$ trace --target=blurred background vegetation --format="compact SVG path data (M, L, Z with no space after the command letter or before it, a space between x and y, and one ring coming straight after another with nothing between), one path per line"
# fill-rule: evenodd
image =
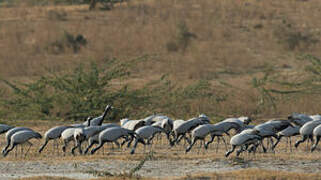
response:
M0 120L52 119L57 120L84 120L88 115L95 116L101 114L106 104L112 104L116 107L108 117L110 121L117 121L121 118L127 117L137 119L156 113L164 114L176 119L187 119L204 112L215 121L232 116L251 116L258 119L276 117L284 117L293 112L301 112L315 114L320 112L321 64L320 38L321 28L320 16L321 2L317 0L303 1L286 0L282 1L234 0L186 0L182 1L170 0L132 0L114 3L112 7L106 8L107 1L97 4L96 10L88 11L89 1L81 0L0 0Z

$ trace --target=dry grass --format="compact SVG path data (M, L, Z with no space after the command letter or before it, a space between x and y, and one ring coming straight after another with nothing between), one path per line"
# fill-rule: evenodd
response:
M321 178L321 174L311 173L295 173L293 172L275 171L256 169L255 168L251 169L241 170L226 172L218 173L204 174L187 176L182 178L177 178L182 180L185 179L211 179L215 180L228 179L233 179L252 180L262 180L260 179L269 180L282 180L293 179L297 180L314 179L319 179Z
M36 177L20 178L18 179L21 180L72 180L74 179L64 177L60 177L44 176L36 176Z

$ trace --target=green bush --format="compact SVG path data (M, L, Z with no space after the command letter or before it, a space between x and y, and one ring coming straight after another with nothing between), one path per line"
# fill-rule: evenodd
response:
M130 77L132 67L138 63L147 60L145 56L125 62L114 59L106 59L103 65L98 66L95 62L88 65L79 64L72 72L62 74L51 72L48 68L48 75L42 76L37 80L29 83L13 82L5 80L2 81L12 89L9 97L0 96L1 105L1 111L7 113L0 113L0 118L37 119L65 119L82 120L89 116L95 116L101 114L106 104L111 104L115 107L108 116L109 121L118 120L125 117L133 118L141 118L154 113L162 113L174 117L189 118L194 116L198 113L205 113L209 111L209 106L225 100L225 96L218 96L207 81L202 80L186 87L178 87L165 76L158 80L149 82L145 86L138 88L133 88L128 84L121 83L122 79Z

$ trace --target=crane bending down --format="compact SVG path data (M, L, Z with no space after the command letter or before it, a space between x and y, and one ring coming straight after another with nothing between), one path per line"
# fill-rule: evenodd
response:
M146 143L144 141L145 138L147 140L147 144L150 144L154 137L157 133L166 133L166 132L163 128L155 126L145 126L136 130L135 133L137 134L137 138L136 139L133 147L130 153L133 154L135 153L136 148L138 144L138 143L142 143L144 146ZM170 144L170 139L168 139L169 141Z
M4 124L0 124L0 134L6 133L7 131L15 127Z
M173 132L174 139L171 144L172 147L176 142L178 144L182 138L185 138L186 140L189 144L191 143L189 139L186 136L186 134L190 132L195 128L200 125L207 124L209 123L209 119L204 115L200 115L199 117L193 118L189 120L185 121L184 122L180 121L179 122L177 126L178 127L174 127Z
M251 129L243 131L239 134L236 135L231 138L230 143L232 147L229 151L226 152L225 156L227 157L234 151L236 147L240 146L240 148L237 152L237 156L242 152L246 150L247 149L249 145L254 144L258 144L261 140L262 139L261 136L257 135L257 131L255 130L249 130ZM253 146L256 147L257 147L257 145Z
M295 144L295 148L297 148L301 143L306 141L309 138L313 143L313 132L314 128L321 124L321 120L312 120L314 121L310 121L304 124L300 129L300 134L302 137L302 139L297 141Z
M99 134L102 131L109 128L114 127L120 127L119 125L110 123L108 124L104 124L101 126L91 126L81 129L80 128L75 130L74 135L75 146L72 149L72 154L74 154L74 151L77 147L81 153L82 152L81 145L84 141L89 139L89 138Z
M122 128L116 127L112 127L114 128L109 128L99 133L99 137L98 135L99 141L99 145L95 148L91 150L91 154L93 154L98 150L107 142L114 142L119 148L120 146L120 145L117 141L119 138L124 137L131 136L131 138L136 138L136 134L134 131Z
M55 140L60 138L63 131L69 128L72 128L72 126L58 126L54 127L50 129L45 133L44 137L45 141L43 145L40 148L38 152L41 153L46 146L50 140L54 140L55 142ZM58 148L58 143L56 143L56 144Z
M34 138L39 139L40 139L43 137L37 132L27 130L23 130L23 131L16 132L11 138L11 148L7 149L3 154L4 157L7 156L8 153L14 149L17 145L27 143L29 144L29 147L25 155L26 156L29 151L31 146L32 146L32 143L29 142L29 140Z
M6 132L5 139L6 139L6 143L7 143L5 147L3 148L2 153L3 155L9 147L11 143L11 137L17 132L25 130L32 131L33 131L32 129L24 127L16 127L14 128L13 128Z
M87 140L88 140L88 145L84 152L84 154L87 154L88 150L95 144L98 144L99 142L99 133L104 130L115 127L119 127L120 129L120 126L116 124L111 123L105 124L104 124L100 127L104 127L97 133L90 133L90 136L89 133L85 133L87 134L85 135Z

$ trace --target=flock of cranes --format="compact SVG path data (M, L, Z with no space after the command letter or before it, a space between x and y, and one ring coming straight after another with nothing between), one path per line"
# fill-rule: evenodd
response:
M155 136L162 133L166 135L166 139L169 147L177 145L183 139L189 144L184 152L188 153L191 150L197 141L201 141L200 148L203 144L206 150L216 137L218 144L221 140L225 143L226 152L225 156L227 157L239 147L236 153L237 156L244 151L251 153L255 153L260 146L265 153L269 147L264 146L263 140L267 138L267 144L271 143L271 150L274 150L279 143L281 138L285 137L289 139L291 151L292 147L291 137L301 135L302 139L298 140L294 145L296 148L304 141L309 140L315 143L311 147L311 152L315 150L321 137L321 115L309 115L293 113L286 119L275 119L256 125L250 125L251 119L247 117L229 118L215 124L210 124L209 118L203 114L189 120L173 120L166 116L160 115L154 115L138 120L121 119L120 125L113 123L103 123L107 113L113 108L109 105L107 105L102 115L98 117L94 118L89 117L84 123L53 127L44 134L44 137L39 133L27 127L15 127L3 124L0 124L0 134L5 133L6 146L2 149L2 155L7 156L17 145L24 144L30 144L26 154L28 153L32 144L29 139L44 139L44 143L37 152L41 153L47 145L49 141L53 141L53 147L58 150L59 138L63 141L62 151L65 153L69 143L73 140L74 144L70 152L74 155L76 148L82 154L93 154L101 148L107 142L113 143L120 147L126 144L129 149L133 143L130 154L134 154L139 144L148 145L152 144ZM231 149L227 150L227 144L224 137L230 136L230 142ZM82 143L87 141L88 145L83 152L82 148ZM205 142L208 136L211 137L209 141ZM233 128L234 136L230 135ZM314 136L317 140L314 142ZM273 138L276 140L275 144ZM97 146L92 148L95 144Z

